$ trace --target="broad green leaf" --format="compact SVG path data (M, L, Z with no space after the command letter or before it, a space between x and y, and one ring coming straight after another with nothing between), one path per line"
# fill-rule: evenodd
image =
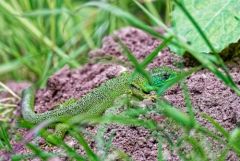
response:
M180 0L182 4L191 15L197 23L213 46L216 51L220 52L230 44L238 41L240 37L240 18L239 20L240 14L240 0L200 0L202 1L196 0ZM173 14L173 18L174 28L177 33L186 38L186 42L187 41L198 51L207 53L211 52L209 47L204 40L200 34L196 29L196 28L188 18L181 8L176 4ZM177 52L183 52L182 50Z

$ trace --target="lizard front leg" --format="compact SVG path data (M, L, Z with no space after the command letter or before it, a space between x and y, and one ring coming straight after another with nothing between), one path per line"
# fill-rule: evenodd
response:
M56 145L57 143L55 137L57 137L59 139L63 139L65 135L65 134L68 130L70 128L68 124L63 123L60 123L56 124L54 133L47 136L46 140L48 143Z
M145 100L143 99L154 101L157 99L157 95L153 93L146 93L141 90L140 90L136 88L131 88L130 93L131 95L141 100Z

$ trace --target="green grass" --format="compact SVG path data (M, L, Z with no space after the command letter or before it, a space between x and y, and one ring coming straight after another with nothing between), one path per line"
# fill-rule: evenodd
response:
M7 129L8 128L7 124L4 124L6 123L0 121L0 149L6 149L7 151L11 151L12 149L11 142L10 144L10 139Z
M200 160L207 160L213 152L207 151L203 144L205 138L208 137L224 145L223 151L215 154L219 160L225 160L227 154L231 149L240 156L240 148L236 140L239 141L239 129L236 129L231 133L225 129L211 117L205 114L202 115L216 129L217 133L203 127L195 119L192 105L187 87L184 81L185 78L203 67L207 68L240 96L240 91L230 76L224 62L215 50L201 28L182 4L178 0L170 1L149 1L141 3L137 0L129 1L109 1L105 3L101 1L76 1L70 0L66 1L60 0L55 1L45 0L39 1L23 0L15 1L0 1L0 46L0 80L3 81L13 80L18 81L25 80L29 80L36 83L39 87L44 87L49 76L60 69L66 64L73 68L79 67L83 64L88 62L87 53L91 50L100 47L102 38L106 35L110 34L121 27L130 25L138 28L163 41L145 60L139 62L120 40L119 43L130 62L135 68L135 72L139 72L149 80L149 84L151 84L151 78L145 68L157 55L164 47L170 44L186 50L202 64L202 66L194 68L187 73L178 73L177 76L167 82L160 89L154 89L158 94L158 99L154 109L142 109L138 108L128 109L120 115L108 114L103 117L82 117L76 116L66 121L71 127L68 134L76 139L86 152L85 156L80 155L77 151L58 138L53 138L59 148L63 149L71 159L80 160L105 160L107 157L115 152L118 157L124 160L132 160L130 156L118 149L110 153L112 138L107 141L103 139L104 128L100 129L102 134L95 137L97 142L99 151L103 151L103 157L97 154L89 146L83 134L84 132L83 125L88 124L99 124L100 127L113 123L135 126L140 126L149 130L158 142L158 159L163 161L162 146L163 143L168 143L171 148L175 150L181 159L186 159L193 160L197 158ZM194 49L183 40L183 38L173 31L169 26L171 22L171 11L174 5L178 6L193 24L211 50L213 54L208 56ZM165 115L171 123L178 127L184 134L178 138L176 145L171 136L154 121L147 119L138 119L138 115L143 115L150 112L160 113ZM177 83L181 84L188 113L182 112L161 98L161 95L172 86ZM60 155L46 152L36 145L31 143L26 145L33 153L25 156L17 154L13 156L13 160L19 160L22 158L28 158L37 157L43 160ZM0 148L11 151L11 146L7 132L6 127L1 125L0 128ZM40 127L42 124L35 127L34 132L44 138L50 133ZM162 35L157 32L151 27L161 27L166 30L166 34ZM181 148L187 146L192 147L189 154L182 152ZM7 90L16 99L20 99L11 90ZM100 150L99 147L105 147ZM0 112L2 108L0 104Z

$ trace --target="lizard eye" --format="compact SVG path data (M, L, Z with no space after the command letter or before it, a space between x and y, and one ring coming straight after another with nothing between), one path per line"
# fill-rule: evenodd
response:
M164 73L162 76L162 77L163 80L167 80L170 76L172 74L168 73Z

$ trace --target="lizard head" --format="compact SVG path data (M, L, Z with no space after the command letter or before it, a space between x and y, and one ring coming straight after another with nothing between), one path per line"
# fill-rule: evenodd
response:
M147 79L142 76L143 75L138 74L132 79L131 84L132 87L138 90L140 90L145 93L149 93L149 92L154 90L157 87L161 87L166 81L167 80L173 77L175 77L176 73L177 72L172 69L167 67L159 67L151 70L150 73L152 80L152 87L149 83Z
M168 67L157 67L159 68L155 68L150 71L153 83L153 86L157 87L161 87L167 80L172 78L176 76L176 71L175 71L172 69Z

